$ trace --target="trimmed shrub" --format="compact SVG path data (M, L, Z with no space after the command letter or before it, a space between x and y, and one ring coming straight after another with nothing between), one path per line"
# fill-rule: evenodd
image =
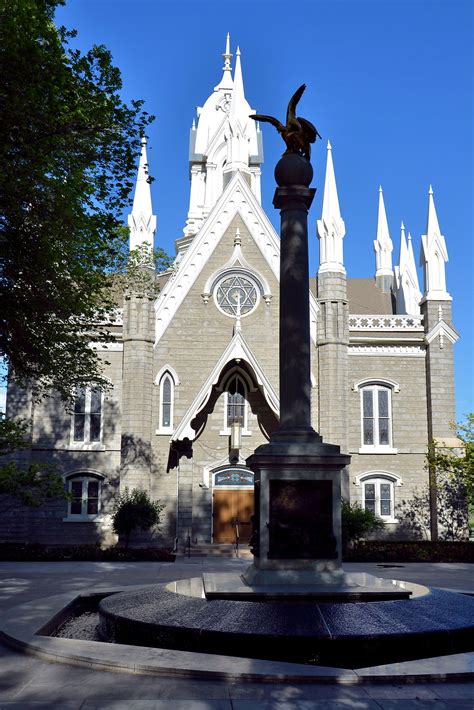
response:
M384 529L384 522L372 512L364 509L357 503L352 504L343 499L341 503L342 546L343 554L347 551L349 547L358 545L360 539L376 530Z
M153 528L159 529L160 518L164 505L157 501L152 501L149 497L146 491L134 488L130 493L127 487L124 492L117 497L114 507L112 517L112 524L114 532L125 539L125 549L128 549L131 532L138 528L145 531L149 530Z

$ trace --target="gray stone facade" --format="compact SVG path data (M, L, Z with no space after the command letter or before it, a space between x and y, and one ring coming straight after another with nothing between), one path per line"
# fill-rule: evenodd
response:
M213 177L202 207L199 176L217 169L203 151L193 175L191 206L184 238L177 240L178 256L173 268L159 279L161 292L156 300L128 292L104 356L104 373L112 385L101 397L100 435L93 435L92 392L86 393L79 414L68 413L56 396L34 404L29 394L10 384L7 397L7 417L23 417L31 422L31 450L20 456L55 462L76 497L75 504L56 503L37 510L17 511L0 519L0 539L47 543L112 543L110 512L116 493L127 488L142 488L165 504L162 528L150 538L167 546L223 542L237 519L246 526L251 514L237 494L253 489L245 461L278 425L279 241L260 205L258 165L251 160L247 172L240 156L221 182ZM396 293L386 288L389 279L350 279L342 266L343 221L336 214L341 246L332 256L326 243L327 265L311 283L310 309L311 327L312 424L327 443L337 444L353 458L341 481L344 498L372 508L386 520L385 535L407 537L414 533L407 526L406 512L415 493L428 485L425 456L429 438L450 439L454 414L453 344L457 336L451 322L451 301L427 298L421 302L421 316L397 312ZM139 242L154 223L151 215L139 213L150 184L139 175L131 225L146 225L131 236ZM213 122L216 113L212 94L200 115L196 141L203 121ZM240 423L241 446L231 446L231 418ZM250 111L241 86L239 100L246 119ZM226 146L218 125L213 146ZM328 239L329 212L320 232ZM134 542L147 542L151 536L137 535ZM236 381L244 392L243 401L236 392ZM144 147L139 169L147 163ZM232 279L241 280L232 292ZM332 172L329 187L336 190ZM152 243L153 229L145 237ZM222 90L233 91L228 82Z

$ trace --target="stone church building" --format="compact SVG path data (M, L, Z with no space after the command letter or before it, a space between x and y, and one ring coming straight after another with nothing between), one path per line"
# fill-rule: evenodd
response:
M190 198L182 236L176 242L177 257L171 270L156 276L160 290L156 299L129 292L111 323L111 343L104 349L104 374L112 386L104 392L90 387L77 392L73 414L67 413L56 396L35 404L28 393L9 386L6 414L30 419L33 449L24 455L56 461L73 499L4 517L0 524L1 538L44 543L111 542L110 509L118 489L141 487L166 504L159 543L182 546L233 543L238 520L241 543L248 540L253 502L253 475L245 461L278 425L279 237L261 206L262 132L248 114L254 113L245 96L239 49L233 67L228 38L222 77L198 112L191 129L189 152ZM322 212L317 222L320 255L318 271L310 281L312 424L328 443L339 444L353 459L341 482L344 496L379 515L386 523L384 535L408 537L405 509L414 493L428 485L425 457L428 439L448 440L453 436L449 425L454 419L453 343L459 338L451 322L452 300L445 281L446 245L438 223L432 188L428 195L426 232L420 239L424 283L419 285L411 236L401 227L399 264L393 265L393 246L380 187L373 277L351 279L345 270L343 246L346 229L340 210L331 146L328 142ZM130 249L153 244L156 222L152 207L145 142L143 143L130 222Z

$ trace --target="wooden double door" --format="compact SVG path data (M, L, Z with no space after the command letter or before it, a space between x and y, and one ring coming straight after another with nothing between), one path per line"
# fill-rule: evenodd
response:
M252 530L251 520L250 519L254 511L254 493L253 489L225 489L224 490L214 489L213 494L213 544L228 544L236 542L236 531L239 535L239 542L244 545L249 543Z

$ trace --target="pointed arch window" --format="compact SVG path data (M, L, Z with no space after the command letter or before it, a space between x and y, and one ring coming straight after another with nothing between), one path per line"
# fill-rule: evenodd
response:
M243 434L248 434L248 411L247 388L242 378L238 375L234 375L229 381L226 389L224 405L225 406L224 425L224 430L222 434L229 434L231 425L236 422L240 423Z
M157 374L155 380L155 385L159 386L158 423L158 427L155 434L169 434L174 432L175 390L180 383L179 377L173 367L166 363Z
M159 426L159 433L169 433L173 431L174 401L174 389L175 385L174 380L170 372L166 371L160 379L160 403Z

